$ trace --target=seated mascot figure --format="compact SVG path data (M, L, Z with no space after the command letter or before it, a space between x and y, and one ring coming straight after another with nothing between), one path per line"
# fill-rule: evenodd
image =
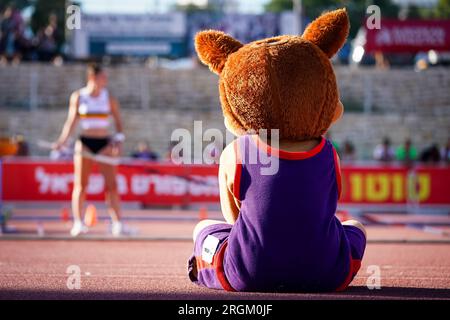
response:
M225 148L220 158L219 179L221 208L225 221L209 220L200 221L194 230L194 252L188 263L190 281L205 287L230 291L301 292L340 291L348 286L359 270L366 245L366 234L363 225L354 220L340 222L335 215L341 188L339 158L331 143L323 137L332 124L342 116L343 106L340 100L334 72L330 60L346 41L349 29L349 21L345 8L323 14L309 25L302 36L280 36L243 44L223 32L211 30L199 32L195 39L196 50L201 61L219 76L220 99L226 126L237 138ZM276 170L263 170L267 163L264 159L277 162Z

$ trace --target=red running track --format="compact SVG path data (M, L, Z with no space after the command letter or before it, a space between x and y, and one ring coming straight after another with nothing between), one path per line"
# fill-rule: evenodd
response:
M178 220L128 221L128 225L139 229L139 235L167 240L113 240L104 237L93 241L84 239L74 240L43 239L14 240L0 237L0 299L71 299L75 298L86 299L450 299L450 242L448 236L399 226L371 226L367 228L369 241L361 269L350 288L341 293L314 294L306 293L230 293L198 287L190 282L186 273L187 260L191 253L192 244L189 238L196 221L194 219L183 221ZM71 223L63 223L57 220L44 220L39 223L48 236L67 235ZM81 290L67 289L67 269L71 264L81 268ZM22 235L36 235L36 221L16 219L10 223ZM381 289L369 290L366 285L369 276L368 267L372 265L379 266L381 274ZM102 220L89 232L93 236L101 236L107 233L107 222ZM171 241L171 237L180 237L187 240Z
M343 293L315 294L231 293L197 287L189 281L186 275L186 261L191 251L191 243L186 241L41 241L0 241L0 299L9 299L40 298L47 299L70 299L74 298L89 299L381 299L423 299L450 299L450 244L369 244L361 270L349 289ZM69 290L66 285L67 279L66 269L70 265L79 265L82 274L80 290ZM368 265L379 265L381 272L381 290L369 290L366 286Z

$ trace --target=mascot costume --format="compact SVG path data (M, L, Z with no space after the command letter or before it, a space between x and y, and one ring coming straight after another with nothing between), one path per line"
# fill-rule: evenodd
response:
M349 29L349 20L345 8L323 14L309 25L302 36L280 36L243 44L223 32L211 30L199 32L194 40L199 59L219 76L220 99L226 128L238 137L225 148L220 158L219 179L221 206L225 221L201 220L194 230L194 252L188 263L189 276L192 282L205 287L230 291L301 292L343 291L354 278L360 267L366 244L366 233L361 223L352 219L341 223L336 216L337 203L341 192L341 178L338 155L330 142L323 137L332 124L342 116L343 106L340 100L334 72L330 60L346 41ZM276 170L264 172L268 162L263 160L277 161ZM277 132L278 147L274 146L275 136L273 129ZM267 132L265 139L261 133Z

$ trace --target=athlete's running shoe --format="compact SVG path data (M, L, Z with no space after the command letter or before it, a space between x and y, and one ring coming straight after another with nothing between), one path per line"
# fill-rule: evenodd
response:
M82 221L74 221L74 223L70 232L70 233L72 237L76 237L80 235L80 234L84 234L88 232L89 228L85 225L84 225Z

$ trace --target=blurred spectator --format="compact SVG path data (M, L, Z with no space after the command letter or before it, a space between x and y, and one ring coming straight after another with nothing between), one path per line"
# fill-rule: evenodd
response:
M349 140L345 140L343 146L342 152L340 156L341 160L346 161L354 161L356 160L356 156L354 144Z
M148 142L144 141L142 141L137 144L135 151L130 155L134 158L138 159L156 161L159 157L156 152L152 151Z
M14 140L17 145L16 157L17 156L28 156L29 154L29 147L27 142L26 141L24 136L20 134L14 137Z
M44 27L38 30L36 36L34 34L29 23L24 21L19 10L14 9L14 7L8 6L0 17L0 64L6 64L10 59L15 64L19 63L22 59L29 60L51 61L58 65L62 64L62 60L60 47L63 37L61 30L59 30L57 16L54 14L50 14L48 20L48 24Z
M446 146L443 147L441 151L441 156L442 160L448 163L450 163L450 138L448 138Z
M410 138L406 139L403 145L399 146L396 150L396 160L403 162L406 165L410 165L417 159L418 153L416 148L412 145L412 142Z
M57 25L57 18L55 14L51 14L49 17L49 21L47 26L38 31L37 36L37 49L39 60L44 61L54 61L54 59L58 57L59 53L58 45L59 31Z
M441 160L441 156L439 148L437 144L433 144L423 150L420 156L420 161L426 163L437 163Z
M392 147L391 146L391 142L389 138L385 137L383 140L382 144L377 145L374 150L373 154L373 158L376 160L386 162L392 161L394 158L394 151Z
M13 63L19 63L23 59L32 60L34 59L34 55L33 34L30 27L24 24L20 29L16 31L15 35L15 39L14 46L16 50L13 59Z
M4 64L9 60L7 59L15 58L18 52L16 46L16 35L20 34L20 31L24 29L24 23L19 10L18 10L13 6L7 6L0 18L0 63Z
M11 46L12 42L11 39L13 32L13 24L11 16L12 16L12 9L8 6L3 13L0 19L0 58L2 64L6 63L8 54L11 53Z

